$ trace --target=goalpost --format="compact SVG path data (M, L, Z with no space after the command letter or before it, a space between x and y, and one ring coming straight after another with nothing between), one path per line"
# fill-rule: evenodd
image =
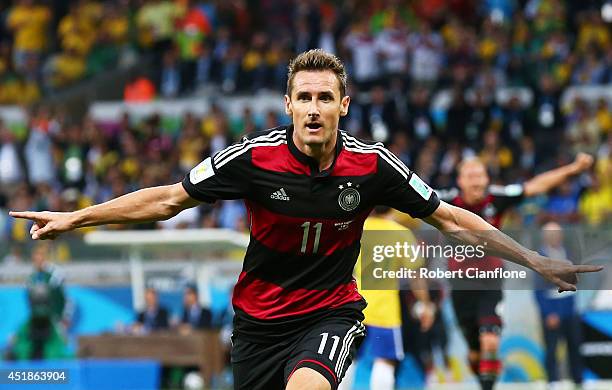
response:
M197 251L198 257L205 261L197 261L196 279L201 303L205 305L210 303L208 288L212 280L224 267L224 262L227 266L235 268L236 264L222 261L214 261L215 257L219 260L219 254L246 249L249 241L249 235L229 229L186 229L182 230L149 230L95 231L85 235L84 240L86 244L101 247L117 247L127 249L130 267L130 277L134 310L144 310L144 293L146 285L143 261L145 252L149 250L190 248Z

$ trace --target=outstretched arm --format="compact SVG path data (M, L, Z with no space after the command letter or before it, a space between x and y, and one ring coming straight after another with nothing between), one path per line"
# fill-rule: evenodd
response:
M576 291L577 273L601 271L604 267L592 265L574 265L567 261L548 258L524 247L505 234L492 226L472 212L441 202L439 206L434 213L425 219L425 221L443 232L446 236L471 245L481 245L486 242L485 251L487 255L498 256L529 268L539 273L545 278L559 287L559 291Z
M33 239L52 239L61 233L82 227L111 224L138 223L165 220L177 214L184 209L196 206L200 203L188 195L181 183L171 185L147 188L130 193L100 204L88 207L84 209L72 212L50 212L10 211L10 215L16 218L23 218L35 221L30 232Z
M536 176L524 183L524 195L528 197L545 193L559 185L570 177L583 172L591 167L593 163L593 158L591 155L584 153L579 153L573 162L558 168L550 170Z

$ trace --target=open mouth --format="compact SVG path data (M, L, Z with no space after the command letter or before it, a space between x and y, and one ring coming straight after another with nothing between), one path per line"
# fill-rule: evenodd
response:
M306 124L306 127L311 130L318 130L322 128L322 125L320 123L316 122L311 122Z

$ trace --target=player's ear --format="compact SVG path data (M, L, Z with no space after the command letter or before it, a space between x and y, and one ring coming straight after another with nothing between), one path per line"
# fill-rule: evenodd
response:
M341 116L346 116L348 113L350 102L350 96L344 96L341 101L340 117Z
M292 109L290 97L288 95L284 95L285 101L285 112L288 116L292 116Z

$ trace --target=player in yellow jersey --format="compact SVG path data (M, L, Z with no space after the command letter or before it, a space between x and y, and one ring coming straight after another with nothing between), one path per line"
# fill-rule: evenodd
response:
M361 275L364 268L368 269L375 264L361 264L363 257L359 256L355 270L355 275L361 295L366 299L368 305L364 311L365 318L363 322L367 328L366 337L362 346L362 350L370 350L374 357L370 381L370 388L378 390L393 390L395 383L395 369L397 365L404 357L404 352L401 331L402 322L399 291L400 285L393 282L385 281L376 289L368 289L372 286L363 286ZM364 233L362 244L362 248L370 247L363 241L372 240L369 244L394 246L396 242L416 243L416 239L410 230L392 219L391 209L386 207L377 207L365 222L363 231L370 231L371 235ZM426 331L433 323L435 311L434 305L429 301L429 295L425 281L421 279L411 279L410 288L421 304L422 310L418 310L422 330ZM423 266L423 259L415 261L394 262L394 265L399 265L417 269ZM350 389L353 373L350 367L339 389L344 390ZM366 261L373 263L372 259L366 256ZM369 348L364 346L370 344Z

